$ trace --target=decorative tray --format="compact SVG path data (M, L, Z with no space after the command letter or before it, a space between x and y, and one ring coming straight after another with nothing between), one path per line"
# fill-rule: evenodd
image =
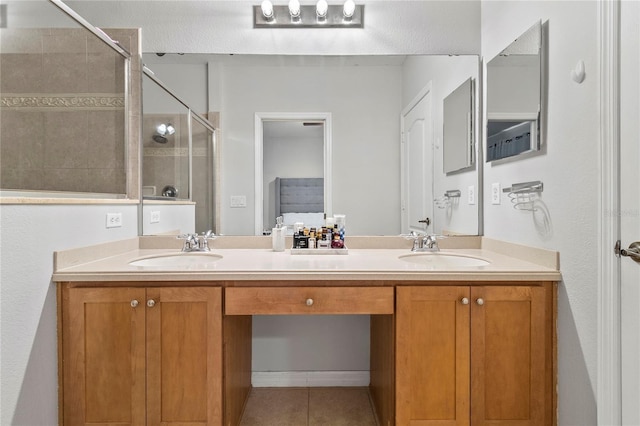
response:
M304 248L300 249L292 248L290 253L293 255L348 255L348 249L346 246L343 248L318 248L314 249Z

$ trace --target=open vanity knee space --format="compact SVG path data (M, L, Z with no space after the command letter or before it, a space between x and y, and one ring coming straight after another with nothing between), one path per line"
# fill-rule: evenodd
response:
M370 400L379 425L502 425L555 426L556 401L556 290L560 275L555 265L537 264L501 254L499 245L478 239L478 249L452 250L450 255L484 258L489 266L467 266L455 269L426 269L423 265L398 259L406 250L355 250L340 259L340 267L329 271L321 259L311 263L317 268L303 268L290 255L259 249L214 250L221 258L203 269L130 267L130 260L157 253L141 239L137 248L97 259L83 259L79 252L59 253L54 278L58 285L60 424L198 425L239 426L252 388L252 320L254 315L368 315L370 322ZM250 255L253 267L238 267ZM263 262L278 266L277 271L266 269ZM545 253L533 249L535 255L544 259Z

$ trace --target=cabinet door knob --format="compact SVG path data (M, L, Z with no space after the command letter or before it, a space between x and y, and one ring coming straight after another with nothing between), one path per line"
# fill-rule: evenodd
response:
M461 300L461 303L464 305L468 305L469 303L469 299L465 297L464 296Z
M484 300L482 298L478 298L476 301L477 304L480 305L484 305Z
M153 299L149 299L147 302L147 306L150 308L154 307L156 302Z
M308 298L306 301L306 305L308 306L312 306L314 304L314 300L312 298Z
M135 308L136 307L137 307L139 303L138 300L134 299L130 302L131 307Z

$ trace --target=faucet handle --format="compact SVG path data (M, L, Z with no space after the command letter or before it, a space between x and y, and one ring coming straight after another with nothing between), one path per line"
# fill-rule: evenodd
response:
M182 251L191 251L194 247L198 247L199 246L197 234L181 234L176 237L176 238L185 240L183 246Z
M413 230L406 234L400 234L400 236L406 239L414 239L420 236L420 233L419 233L414 230Z
M181 234L176 237L178 239L182 239L187 241L188 242L193 241L193 240L198 238L198 235L196 234L191 233L187 233L185 234Z
M428 249L438 251L439 249L437 241L438 237L439 238L436 234L432 234L430 235L426 235L423 240L423 247L427 248Z
M208 245L208 239L215 239L216 237L212 230L208 230L208 231L202 233L202 237L198 240L198 246L200 250L206 251L210 251L210 249Z

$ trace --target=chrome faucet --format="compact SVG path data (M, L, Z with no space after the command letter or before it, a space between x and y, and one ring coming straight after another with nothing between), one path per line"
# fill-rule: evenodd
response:
M182 249L183 252L206 252L210 251L208 244L208 239L215 239L216 237L212 230L208 230L208 231L199 236L198 234L182 234L176 238L185 240Z
M436 235L421 234L414 231L410 231L409 237L413 239L413 245L411 251L416 252L439 251Z

